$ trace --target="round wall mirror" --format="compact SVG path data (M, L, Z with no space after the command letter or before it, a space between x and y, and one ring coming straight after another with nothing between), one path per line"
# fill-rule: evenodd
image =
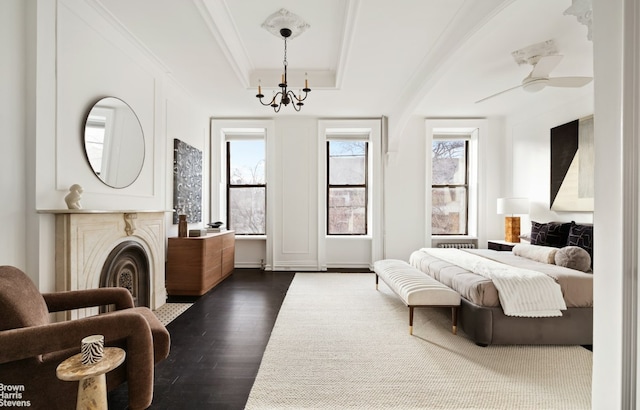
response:
M144 162L145 152L145 146L143 133L141 125L134 111L123 101L114 97L105 97L94 104L87 116L84 129L84 144L86 156L91 167L96 176L107 185L116 188L123 188L132 184L137 178L141 171Z

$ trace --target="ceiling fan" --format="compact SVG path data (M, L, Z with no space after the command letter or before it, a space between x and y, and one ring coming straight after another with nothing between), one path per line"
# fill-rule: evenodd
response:
M529 58L527 62L534 67L527 77L523 79L521 84L510 88L476 101L477 104L502 94L516 89L521 88L528 92L539 92L547 86L577 88L585 85L592 81L592 77L581 77L577 76L565 77L549 77L550 72L559 64L563 57L562 55L549 55L545 56L536 56Z

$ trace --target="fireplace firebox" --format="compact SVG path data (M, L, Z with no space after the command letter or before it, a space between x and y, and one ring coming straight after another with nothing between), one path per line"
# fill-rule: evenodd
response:
M132 295L134 300L135 306L143 306L150 307L149 302L149 263L146 251L142 245L135 241L126 241L119 244L111 251L106 260L100 275L100 287L122 287L127 289Z

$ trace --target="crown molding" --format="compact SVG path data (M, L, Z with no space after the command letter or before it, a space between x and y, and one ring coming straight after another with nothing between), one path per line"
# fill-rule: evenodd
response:
M242 41L229 9L225 0L193 0L194 3L224 54L232 69L235 73L244 88L249 88L249 82L250 74L253 69L251 61Z
M192 0L196 6L224 54L231 67L244 88L250 89L258 87L258 80L262 79L262 86L267 90L270 86L269 78L274 78L273 82L276 84L282 72L276 73L272 70L261 70L254 67L243 43L227 4L227 0ZM343 76L347 66L358 19L360 0L346 0L345 5L345 21L341 38L342 42L339 47L339 53L336 70L289 70L291 80L304 84L304 73L307 73L313 89L341 89Z
M360 7L360 0L348 0L345 7L346 11L345 21L343 31L342 42L335 72L335 89L341 89L345 71L349 61L355 31L357 24Z
M162 71L167 74L172 74L172 70L141 41L129 30L125 26L125 25L108 10L100 0L86 0L86 3L96 11L131 44L157 66Z

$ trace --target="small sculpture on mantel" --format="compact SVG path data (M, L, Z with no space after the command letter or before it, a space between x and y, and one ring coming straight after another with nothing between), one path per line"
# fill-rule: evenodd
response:
M69 189L70 192L65 196L65 201L69 209L83 209L80 203L81 195L84 189L80 185L76 184L72 184Z

